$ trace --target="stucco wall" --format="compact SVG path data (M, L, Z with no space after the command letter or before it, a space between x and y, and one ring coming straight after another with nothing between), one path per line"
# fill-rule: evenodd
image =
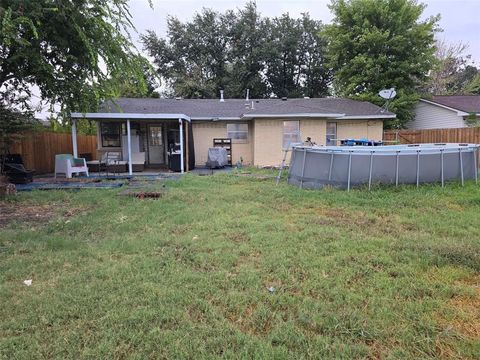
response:
M208 156L208 148L213 147L213 138L223 138L227 137L227 122L216 122L206 121L204 122L193 122L192 126L193 128L193 132L195 152L195 158L196 166L205 166ZM247 143L232 143L232 164L234 164L242 158L244 165L253 165L253 153L252 149L253 145L253 129L252 122L248 122L249 135L248 138Z
M457 115L456 111L451 110L421 101L419 101L415 108L415 119L407 124L407 128L414 129L424 129L447 128L458 128L467 127L462 117Z

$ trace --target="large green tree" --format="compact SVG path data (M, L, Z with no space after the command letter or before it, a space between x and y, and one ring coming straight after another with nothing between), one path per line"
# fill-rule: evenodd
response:
M301 97L305 96L314 97L328 95L328 87L331 81L331 74L325 63L326 41L321 37L322 22L311 19L308 14L303 14L301 18L295 19L285 14L279 17L267 21L267 39L265 47L266 77L270 92L278 96Z
M146 64L144 59L139 57L129 37L129 33L133 28L127 0L1 0L0 7L0 105L7 109L22 103L27 109L32 89L38 88L42 100L60 107L61 113L66 114L70 111L89 111L95 108L99 101L112 96L111 79L120 77L135 79L140 82L144 82L143 70ZM13 92L18 96L14 99L5 95Z
M226 71L227 49L227 39L226 35L228 26L224 18L214 11L209 9L204 9L201 13L197 13L191 22L183 23L173 16L168 18L168 41L157 37L153 31L148 31L142 38L146 49L153 58L159 74L166 80L166 84L174 87L176 94L190 98L194 97L207 98L217 95L219 88L223 88Z
M167 38L161 38L149 30L142 38L146 50L153 59L158 72L166 81L176 96L211 98L218 97L218 91L224 88L228 97L244 97L246 89L250 89L250 97L291 96L323 96L328 94L328 86L331 80L330 72L325 65L325 50L326 42L319 33L323 25L305 14L299 19L293 18L286 14L276 18L265 18L260 15L254 2L248 2L243 9L221 13L206 9L195 15L193 19L184 23L175 18L169 18Z
M332 23L326 27L325 34L328 39L328 51L329 63L334 71L334 85L336 94L370 101L382 105L383 101L378 95L378 91L384 88L396 87L398 95L390 105L390 110L397 113L397 120L390 126L401 126L412 118L414 106L419 97L418 90L435 64L435 33L438 29L438 16L421 20L425 5L413 0L332 0L330 8L334 16Z

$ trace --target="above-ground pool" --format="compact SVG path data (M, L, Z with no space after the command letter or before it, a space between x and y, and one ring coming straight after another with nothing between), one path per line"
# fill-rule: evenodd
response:
M467 179L477 179L477 152L480 145L474 144L459 144L446 143L442 144L418 144L370 147L362 146L351 147L341 146L299 146L293 148L288 177L288 183L303 188L320 188L328 185L348 189L352 186L379 184L405 184L440 183L444 185L446 181L457 180L463 182Z

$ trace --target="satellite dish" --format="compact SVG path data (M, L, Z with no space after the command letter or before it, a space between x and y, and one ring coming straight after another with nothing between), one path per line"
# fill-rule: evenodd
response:
M378 95L384 99L388 100L393 99L396 95L396 93L395 88L389 88L391 89L387 89L381 90Z

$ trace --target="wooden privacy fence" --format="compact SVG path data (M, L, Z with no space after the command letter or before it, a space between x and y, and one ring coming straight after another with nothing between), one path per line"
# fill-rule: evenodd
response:
M56 133L41 132L22 135L20 140L10 147L10 153L15 154L21 154L25 164L26 168L33 169L39 174L52 173L54 172L56 154L73 154L72 139L71 134L67 133ZM92 135L77 135L78 150L78 154L91 153L92 159L96 159L96 155L97 143L96 136Z
M427 143L471 143L480 144L480 128L474 127L476 128L460 128L438 129L414 130L388 130L384 131L384 141L397 141L402 144Z

